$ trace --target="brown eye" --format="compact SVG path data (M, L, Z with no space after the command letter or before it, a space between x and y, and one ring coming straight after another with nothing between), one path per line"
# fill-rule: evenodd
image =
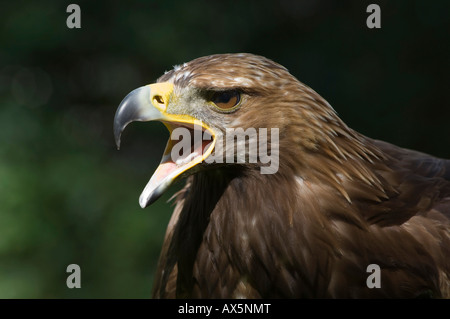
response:
M221 92L217 92L212 96L211 100L219 109L226 110L230 110L239 104L241 98L240 97L240 93L237 91L225 91Z

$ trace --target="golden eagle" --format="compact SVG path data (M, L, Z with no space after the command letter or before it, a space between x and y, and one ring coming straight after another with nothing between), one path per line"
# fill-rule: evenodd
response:
M423 297L450 298L450 161L402 148L364 136L348 127L321 96L291 75L286 68L264 57L243 53L206 56L178 66L161 76L156 83L136 89L124 99L116 112L114 130L117 146L125 126L132 121L162 121L171 133L161 163L140 196L140 205L145 208L154 201L177 179L187 177L186 186L175 195L176 206L168 226L155 278L153 297L158 298L403 298ZM375 287L368 284L370 264L379 267L379 284ZM200 138L185 138L183 131ZM180 152L182 140L188 151Z

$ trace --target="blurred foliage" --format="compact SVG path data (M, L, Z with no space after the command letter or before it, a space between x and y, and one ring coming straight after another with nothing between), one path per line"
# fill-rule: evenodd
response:
M372 31L365 26L367 1L216 1L80 1L82 29L68 29L66 25L68 1L17 1L1 2L0 16L0 298L145 298L150 296L153 275L165 230L172 208L166 201L182 183L176 185L151 207L142 212L138 205L138 196L160 160L168 134L161 124L136 123L124 133L121 152L116 151L112 134L112 124L115 111L122 98L134 88L150 83L172 66L204 55L229 52L250 52L266 56L286 66L292 73L327 99L350 126L366 135L443 157L450 157L450 106L447 92L450 67L448 1L375 1L382 9L382 29ZM66 268L71 262L81 266L81 289L68 289Z

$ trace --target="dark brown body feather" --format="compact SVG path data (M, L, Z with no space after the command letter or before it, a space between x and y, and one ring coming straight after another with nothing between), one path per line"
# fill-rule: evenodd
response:
M201 172L189 178L186 187L176 196L176 208L168 228L155 281L154 298L190 297L195 298L299 298L360 298L373 297L406 298L426 296L450 298L450 173L450 161L438 159L422 153L404 149L382 142L364 138L364 142L383 157L372 163L362 160L380 181L386 194L385 198L367 198L372 186L359 180L344 178L342 184L351 201L346 200L338 190L324 182L320 185L306 178L300 179L297 174L287 174L282 169L275 175L264 175L248 170L235 168ZM369 289L365 283L369 274L365 271L369 264L378 264L381 269L381 288Z

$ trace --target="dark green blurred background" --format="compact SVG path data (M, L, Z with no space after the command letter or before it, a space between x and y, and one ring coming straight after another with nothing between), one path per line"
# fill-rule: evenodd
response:
M160 160L168 134L162 124L136 123L125 132L120 153L115 147L112 132L114 113L122 98L133 89L152 82L172 66L203 55L231 52L249 52L264 55L284 65L300 80L313 88L329 101L348 125L366 135L450 159L450 105L449 101L450 43L449 5L444 1L239 1L230 2L196 1L73 1L81 6L81 29L68 29L66 25L68 1L15 1L1 2L0 12L0 298L145 298L150 296L153 276L164 233L172 208L166 201L182 183L176 185L151 207L141 210L137 198ZM366 27L366 7L371 2L381 5L382 29L372 31ZM81 266L81 289L68 289L66 267L73 262Z

